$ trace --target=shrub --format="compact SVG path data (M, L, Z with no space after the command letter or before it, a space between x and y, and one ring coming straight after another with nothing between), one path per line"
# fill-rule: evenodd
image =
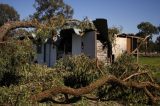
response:
M62 79L58 73L52 69L42 65L34 64L32 60L34 56L33 45L31 41L26 39L22 41L15 40L11 39L9 42L1 44L0 47L0 95L0 104L4 105L2 104L19 105L26 104L30 103L29 98L31 95L46 90L58 85L63 85Z
M31 63L34 56L34 52L33 50L31 41L27 40L22 41L10 40L11 41L3 44L0 44L0 68L1 66L0 71L0 85L4 85L9 86L11 84L18 83L17 79L19 78L19 75L18 75L21 70L21 69L24 65L29 64Z
M35 64L31 65L27 64L29 65L23 66L24 69L19 73L19 77L20 75L21 77L18 81L20 82L17 84L13 84L7 87L7 86L0 87L0 104L7 104L16 105L29 104L33 102L30 100L30 96L34 94L39 93L43 91L54 87L60 85L58 86L62 86L63 84L63 80L57 72L53 69L49 68L46 66Z
M104 66L102 65L100 65L100 68L97 68L96 64L96 60L95 59L91 59L88 57L84 55L80 55L76 56L72 56L74 57L68 56L66 57L61 59L57 62L55 66L56 70L60 70L60 73L64 79L64 83L67 87L68 86L75 88L83 87L88 85L92 82L98 78L102 75L101 71L104 71Z
M110 64L112 65L108 67L109 74L110 73L114 75L119 78L119 77L123 78L121 77L125 77L126 74L130 74L136 71L134 70L138 68L137 66L138 66L136 63L134 56L130 55L126 53L123 54L119 57L117 59L113 64Z
M105 85L99 88L97 92L97 96L101 99L110 100L117 100L124 101L126 105L126 103L132 103L137 104L139 103L148 104L150 101L148 97L142 89L138 89L138 90L133 88L129 88L113 83L108 84L110 85ZM117 59L114 63L107 67L106 68L110 74L114 75L118 78L122 80L133 74L138 72L142 72L147 71L150 76L147 75L141 75L134 77L133 78L128 80L128 82L132 81L139 82L148 81L152 80L150 78L151 75L152 77L152 72L150 68L145 66L141 66L138 64L136 62L134 57L128 54L124 54L118 58ZM153 94L157 92L158 93L157 91L153 90L151 90Z

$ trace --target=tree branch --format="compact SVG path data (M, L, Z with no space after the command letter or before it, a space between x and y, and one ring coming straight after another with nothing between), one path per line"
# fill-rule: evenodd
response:
M132 77L144 74L147 74L149 72L137 72L139 73L135 73L124 79L122 80L125 81L126 81L132 78Z
M154 103L155 104L157 99L155 99L157 98L153 96L149 90L145 87L144 86L144 90L147 96L151 99L152 103Z
M36 26L36 28L44 26L45 25L40 24L38 21L34 20L30 21L11 21L6 23L2 26L0 28L0 41L3 41L5 36L7 35L10 30L13 30L17 28L35 28Z
M133 54L142 46L143 42L144 42L152 35L147 35L149 36L146 36L138 46L137 48L133 50L131 54Z

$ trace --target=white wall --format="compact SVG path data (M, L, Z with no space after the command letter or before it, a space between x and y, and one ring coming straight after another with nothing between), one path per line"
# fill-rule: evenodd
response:
M122 54L123 53L127 51L127 38L116 37L115 39L115 43L113 45L113 49L112 47L113 54L115 55L115 59L116 58Z
M81 36L76 34L72 34L72 55L77 55L81 54L82 50L81 47L82 49L81 44L82 40L81 42Z
M94 31L90 31L92 32L88 32L83 36L82 41L84 45L82 52L86 55L92 58L96 58L97 55L96 50L97 50L96 45L97 47L96 42L96 38L97 40L96 36L96 32Z

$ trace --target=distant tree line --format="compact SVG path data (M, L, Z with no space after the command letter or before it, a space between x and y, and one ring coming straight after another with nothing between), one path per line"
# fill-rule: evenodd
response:
M141 22L141 23L137 25L137 27L139 30L139 31L136 35L140 37L146 37L148 36L147 40L146 40L140 49L141 52L146 52L144 53L151 52L153 53L154 52L160 52L160 44L159 46L160 42L160 36L158 36L155 42L154 42L152 38L153 38L153 34L154 36L159 34L160 32L160 26L154 26L152 23L148 22Z

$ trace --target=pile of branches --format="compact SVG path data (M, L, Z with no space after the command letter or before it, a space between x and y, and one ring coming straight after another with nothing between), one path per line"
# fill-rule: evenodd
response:
M46 90L42 92L31 96L31 100L36 101L42 101L44 99L51 98L56 95L61 93L64 94L68 94L76 96L81 96L85 94L88 94L92 92L96 89L102 86L107 83L108 84L114 84L112 83L119 85L129 88L141 89L144 90L145 93L149 98L153 104L157 103L158 100L160 100L159 96L151 93L150 89L153 89L160 90L160 86L157 84L153 82L148 81L142 82L136 82L134 81L130 82L126 80L133 78L131 77L135 77L143 74L147 74L147 72L143 72L141 73L135 73L126 78L122 80L121 80L116 77L112 75L105 75L96 81L91 83L91 84L85 87L83 87L76 89L65 86L60 86L52 88L48 90Z
M147 99L146 101L147 103L145 104L157 104L160 99L159 97L160 86L155 80L152 76L153 76L151 71L150 70L140 66L138 64L134 64L131 62L133 62L129 55L123 55L114 63L110 66L107 66L104 71L104 69L101 64L98 64L97 59L94 65L97 63L97 71L100 71L101 75L97 79L93 81L89 84L84 86L78 87L80 88L75 87L67 86L69 85L63 86L57 86L53 88L46 90L37 94L35 94L31 96L31 100L34 102L39 102L45 100L49 100L53 99L53 97L59 94L70 95L81 97L87 94L90 94L96 91L97 90L99 90L100 93L105 96L109 94L106 93L110 93L112 94L108 96L114 95L115 94L111 91L113 90L117 90L116 93L120 92L116 89L116 87L120 87L121 89L121 96L126 96L126 91L124 90L128 89L131 90L127 93L139 93L143 94L138 96L146 97L145 96L147 97L142 99ZM96 95L97 99L101 99L103 97L99 95ZM105 89L106 91L104 92L103 86L104 86L109 89ZM90 78L90 75L86 75L86 77ZM114 99L110 97L108 100ZM91 73L92 76L95 73ZM85 62L85 59L83 57L84 62ZM142 101L137 101L138 103ZM101 72L104 72L103 75ZM76 68L71 67L74 69ZM91 69L86 68L89 70ZM67 59L68 61L70 60L68 59ZM88 64L88 63L84 63L86 64ZM82 66L81 66L81 67L85 68ZM128 63L126 62L129 61ZM124 62L125 64L122 63ZM113 87L108 87L111 86ZM68 99L67 97L66 100Z

